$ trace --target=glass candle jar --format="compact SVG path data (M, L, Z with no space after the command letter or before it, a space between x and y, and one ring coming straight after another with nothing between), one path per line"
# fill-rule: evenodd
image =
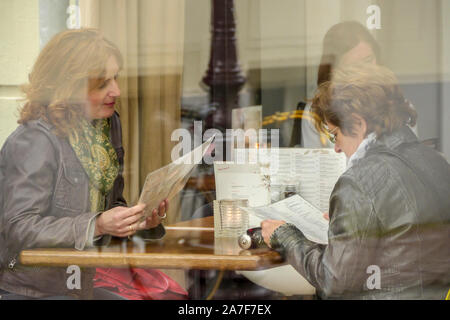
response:
M248 228L249 219L248 214L245 210L241 209L241 207L248 207L248 199L225 199L223 200L215 201L214 212L214 227L215 237L238 237L244 233L245 233Z

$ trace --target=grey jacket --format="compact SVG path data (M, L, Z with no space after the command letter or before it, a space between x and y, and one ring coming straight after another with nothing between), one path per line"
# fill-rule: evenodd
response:
M18 127L7 139L0 153L0 264L2 268L0 272L0 288L17 294L38 298L53 295L71 295L86 299L90 296L92 288L92 279L95 273L94 269L82 269L81 278L81 290L67 288L67 280L70 275L65 268L33 267L22 266L18 261L18 255L23 249L58 247L83 249L91 243L88 232L90 226L99 213L90 211L89 190L89 179L67 139L57 137L52 132L52 126L42 120L37 120ZM122 174L124 152L122 144L120 119L117 113L111 117L111 141L119 159L120 171L106 200L106 209L118 206L128 206L122 195L124 183ZM163 225L140 234L143 238L161 238L165 233ZM107 245L112 237L107 235L94 242L94 245Z
M390 135L381 136L373 147L368 150L365 156L348 169L339 179L330 197L329 245L320 245L309 241L294 225L286 224L276 229L271 239L271 245L282 253L290 264L312 284L322 298L364 299L445 299L450 287L450 165L440 154L418 142L413 132L406 126Z

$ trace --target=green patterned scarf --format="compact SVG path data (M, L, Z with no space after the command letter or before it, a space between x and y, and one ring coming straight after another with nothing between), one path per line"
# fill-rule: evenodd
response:
M117 155L112 145L109 137L110 133L110 125L108 119L95 120L92 124L85 119L82 119L78 130L74 130L69 136L69 141L89 178L89 188L91 211L96 212L105 210L105 197L112 188L119 171L119 167Z

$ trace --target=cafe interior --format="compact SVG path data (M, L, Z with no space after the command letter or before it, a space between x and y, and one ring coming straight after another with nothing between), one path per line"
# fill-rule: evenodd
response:
M353 20L365 27L379 45L379 62L394 72L405 95L418 113L416 133L420 141L450 158L450 1L444 0L191 0L0 0L1 47L0 74L0 146L17 126L17 111L24 99L21 89L39 52L54 35L68 29L97 28L120 49L124 60L118 79L121 94L115 108L120 115L125 158L123 175L125 180L124 196L130 206L155 196L154 188L170 198L163 239L147 242L134 238L118 240L105 248L80 251L73 249L54 251L44 248L38 254L32 249L21 252L22 263L61 266L74 265L109 268L155 268L184 288L188 299L219 299L234 300L257 299L316 299L314 287L275 252L266 247L247 249L241 236L258 227L262 217L252 219L243 207L267 206L297 193L306 192L307 187L289 173L270 181L258 171L262 161L247 164L235 160L241 155L251 163L249 150L264 151L279 146L280 154L313 166L315 161L300 151L307 147L302 136L302 119L308 118L305 108L315 93L325 34L335 24ZM177 159L199 148L200 156L181 163ZM330 161L343 166L337 174L345 169L345 157L333 157L330 150ZM255 137L233 135L238 129L257 133ZM170 299L175 296L162 293L155 299ZM279 162L279 169L297 165ZM332 186L339 175L324 181ZM235 228L239 225L230 238L226 229ZM319 198L317 206L326 211L327 197L323 208ZM227 213L238 221L227 222Z

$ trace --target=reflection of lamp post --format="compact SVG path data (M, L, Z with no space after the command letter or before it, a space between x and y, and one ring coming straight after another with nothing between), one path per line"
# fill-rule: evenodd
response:
M209 88L209 96L210 104L216 107L217 111L207 120L206 127L221 129L231 128L231 115L232 109L238 107L238 93L243 86L246 80L242 74L237 59L237 54L235 32L234 9L234 4L233 0L212 0L212 13L211 15L212 35L209 65L205 75L202 80Z

